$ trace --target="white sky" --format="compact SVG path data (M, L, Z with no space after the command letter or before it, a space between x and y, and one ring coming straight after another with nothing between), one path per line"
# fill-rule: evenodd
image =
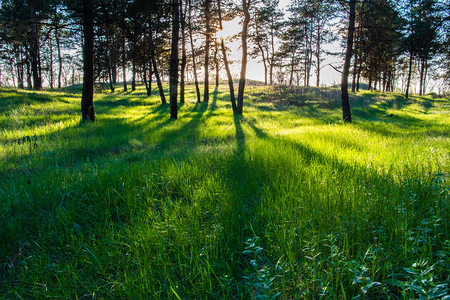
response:
M234 78L239 78L241 56L242 58L242 52L240 48L242 40L238 39L226 45L232 50L231 51L229 59L237 63L231 64L231 70ZM255 80L264 81L264 67L262 62L259 62L260 58L253 59L248 56L247 74L247 78ZM320 84L329 86L340 82L341 74L329 66L326 66L321 69L320 78ZM236 18L235 20L224 23L223 36L232 36L237 34L242 31L242 27L240 18ZM333 57L323 57L326 59L322 63L323 66L331 63L336 67L339 63L339 58ZM328 45L327 50L334 52L341 52L342 50L338 41L332 45ZM285 9L290 2L290 0L280 0L279 8ZM315 85L316 79L315 68L313 67L310 81L311 85ZM302 80L301 84L303 84Z

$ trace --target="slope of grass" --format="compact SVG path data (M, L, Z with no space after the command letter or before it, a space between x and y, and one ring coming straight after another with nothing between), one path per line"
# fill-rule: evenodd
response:
M0 295L6 298L24 297L105 298L271 298L275 299L314 298L440 298L448 294L450 242L449 234L450 100L416 97L409 100L398 95L362 92L352 97L353 124L344 125L340 123L339 94L335 89L300 89L296 91L263 87L249 87L243 116L233 116L225 86L213 93L209 104L195 102L194 90L189 86L186 104L179 109L179 120L169 120L169 107L160 105L157 95L146 97L143 86L134 92L110 94L103 93L95 95L96 123L80 124L80 92L75 88L62 92L35 92L0 89Z

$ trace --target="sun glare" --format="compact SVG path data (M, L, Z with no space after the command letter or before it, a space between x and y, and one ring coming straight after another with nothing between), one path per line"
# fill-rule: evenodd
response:
M216 35L218 39L226 39L239 33L242 29L237 20L235 18L235 20L223 22L223 29L216 32Z

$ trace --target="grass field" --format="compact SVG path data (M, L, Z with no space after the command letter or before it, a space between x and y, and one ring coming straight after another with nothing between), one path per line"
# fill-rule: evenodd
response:
M169 106L161 106L157 94L146 98L143 86L133 93L96 94L94 101L97 118L95 123L80 123L80 90L75 87L61 92L35 92L0 88L0 298L62 298L281 299L318 298L352 299L377 299L444 298L449 293L450 267L449 203L450 199L450 99L433 99L427 96L404 99L401 95L364 92L351 96L353 123L342 125L339 92L333 88L291 90L280 88L248 87L243 116L233 116L224 85L212 94L210 105L195 102L192 86L188 87L187 103L179 108L179 120L169 120Z

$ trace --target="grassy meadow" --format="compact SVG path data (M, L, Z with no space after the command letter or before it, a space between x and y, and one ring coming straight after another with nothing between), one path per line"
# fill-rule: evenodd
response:
M71 87L59 92L0 89L0 299L30 298L227 299L412 299L448 299L450 274L450 183L450 99L434 99L430 96L405 98L400 95L363 91L351 97L353 124L342 124L339 90L331 88L290 89L253 86L247 87L243 116L233 116L225 84L212 93L210 104L195 102L194 88L189 85L185 105L180 107L178 120L169 120L169 106L162 106L156 91L148 98L142 85L135 92L97 93L95 99L96 123L80 123L81 88Z

